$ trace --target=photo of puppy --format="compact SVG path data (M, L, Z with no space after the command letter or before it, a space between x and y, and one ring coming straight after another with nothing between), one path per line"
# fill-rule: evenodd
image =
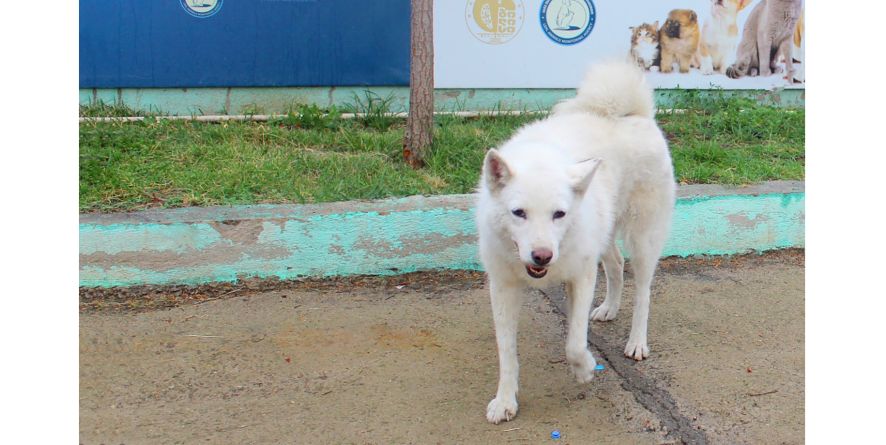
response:
M793 61L793 39L802 11L802 0L762 0L753 9L746 22L734 64L727 68L726 74L731 78L738 78L748 75L768 76L773 73L779 73L782 69L777 64L779 57L783 57L786 70L785 79L792 79L794 74Z
M628 28L632 31L631 41L630 56L631 60L643 69L648 70L653 66L658 66L660 61L659 42L659 22L656 21L652 24L644 23L639 26Z
M804 20L804 15L801 11L801 15L797 23L793 37L793 46L791 56L795 65L794 71L792 79L785 77L794 83L801 83L805 82L805 56L804 45L805 41L803 37L805 31Z
M660 72L669 73L673 71L673 62L678 62L680 73L687 73L691 67L698 67L697 55L700 36L697 14L693 10L685 9L675 9L670 12L660 31L661 63Z
M752 0L711 0L710 16L704 21L699 49L701 72L707 76L716 72L723 74L728 66L732 65L735 60L739 37L739 29L737 23L737 17L739 12L749 5Z

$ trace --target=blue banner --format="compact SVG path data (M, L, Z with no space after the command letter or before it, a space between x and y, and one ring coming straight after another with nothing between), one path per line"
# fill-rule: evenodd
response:
M80 56L80 88L201 87L239 87L409 85L409 0L80 0L79 22Z

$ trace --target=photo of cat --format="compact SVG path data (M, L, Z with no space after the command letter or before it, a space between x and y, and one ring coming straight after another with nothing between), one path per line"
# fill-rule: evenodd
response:
M739 30L737 19L739 12L750 4L752 0L710 0L711 5L710 14L703 23L699 51L701 72L706 75L717 73L724 74L727 67L734 63L739 40Z
M761 0L751 12L745 24L740 44L737 51L735 63L727 68L726 75L733 79L745 76L768 76L774 73L780 73L782 69L777 63L782 57L785 67L785 78L790 80L794 77L793 58L794 34L802 12L803 0Z
M662 26L659 33L661 63L660 70L663 74L673 72L673 65L676 61L679 66L680 73L687 73L691 67L698 67L698 49L700 34L697 15L695 11L687 9L675 9L670 11L667 19Z
M645 70L649 70L654 66L660 66L659 29L659 22L657 20L652 24L644 23L638 26L629 28L632 33L631 40L630 57L632 61Z

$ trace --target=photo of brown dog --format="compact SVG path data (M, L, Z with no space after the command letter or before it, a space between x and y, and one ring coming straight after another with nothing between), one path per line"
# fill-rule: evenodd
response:
M661 61L661 73L669 73L673 71L673 63L678 62L680 73L687 73L691 67L698 67L698 49L700 38L700 33L696 11L685 9L675 9L670 12L660 31Z

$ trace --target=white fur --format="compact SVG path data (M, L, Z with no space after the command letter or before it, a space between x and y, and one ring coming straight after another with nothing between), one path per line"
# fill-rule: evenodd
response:
M656 44L644 39L644 40L639 41L635 49L636 54L643 62L645 68L649 69L652 65L657 55L658 48Z
M566 114L574 112L585 114L589 113L604 117L642 116L650 118L654 117L654 102L651 88L646 82L644 72L636 68L628 66L625 62L613 60L597 64L591 67L579 87L577 97L559 103L553 108L554 114Z
M567 361L579 382L590 382L596 362L587 347L588 320L612 320L618 312L623 284L623 260L614 240L620 236L632 256L636 288L633 323L624 354L638 360L648 357L647 330L650 283L668 231L676 192L668 146L653 118L652 92L638 66L622 61L593 66L576 97L557 105L551 117L525 126L499 149L488 152L479 189L477 216L480 256L488 274L499 359L500 373L497 394L487 407L487 420L493 423L511 419L517 414L518 368L516 346L517 319L523 293L527 287L545 288L560 283L567 283L568 331L565 348ZM608 287L605 301L591 314L597 266L602 259ZM534 265L532 251L551 251L552 257L542 278L531 277L526 265ZM517 208L525 211L525 219L511 213ZM552 218L557 210L566 212L563 218Z
M730 35L729 28L737 25L738 5L731 2L724 2L721 6L712 1L711 14L702 26L701 44L707 46L710 55L701 56L701 65L700 69L703 74L709 75L715 72L724 74L727 67L731 66L735 61L740 34Z
M792 53L792 57L799 62L793 65L794 71L792 79L788 79L788 83L791 84L795 81L803 83L805 80L805 49L806 37L804 34L801 38L801 45L797 46L791 37Z

